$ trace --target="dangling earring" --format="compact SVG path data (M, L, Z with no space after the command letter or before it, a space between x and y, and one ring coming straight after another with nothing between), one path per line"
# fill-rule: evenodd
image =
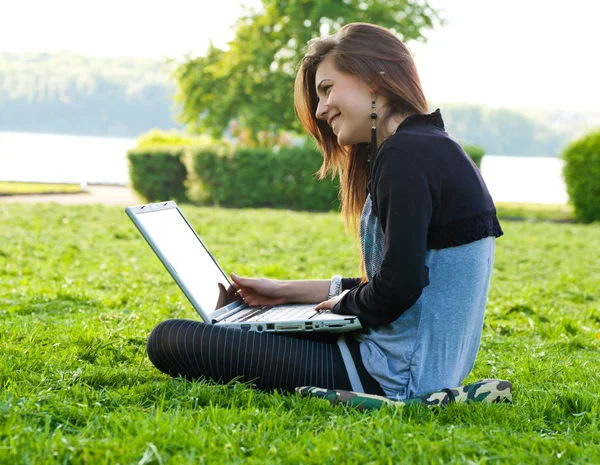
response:
M377 149L377 142L376 127L375 123L376 121L377 115L375 111L376 107L375 94L373 94L372 107L372 111L371 115L372 121L371 135L370 154L370 162L374 162L374 159L376 155Z

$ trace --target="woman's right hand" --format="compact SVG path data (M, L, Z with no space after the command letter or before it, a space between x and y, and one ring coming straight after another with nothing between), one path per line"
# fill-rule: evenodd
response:
M232 284L237 290L237 292L249 306L272 306L282 304L287 302L283 292L281 281L264 278L243 278L231 273Z

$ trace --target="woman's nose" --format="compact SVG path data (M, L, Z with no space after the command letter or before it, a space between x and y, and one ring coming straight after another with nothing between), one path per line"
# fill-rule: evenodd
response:
M328 108L328 105L320 101L318 104L316 112L316 117L317 119L326 120L327 118L326 116Z

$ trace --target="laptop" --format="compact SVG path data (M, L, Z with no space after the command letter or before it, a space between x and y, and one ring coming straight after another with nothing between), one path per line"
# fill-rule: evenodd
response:
M339 315L328 312L318 312L314 308L319 302L312 304L286 304L269 307L249 306L239 296L233 296L233 289L228 277L183 214L175 201L161 202L127 207L125 211L205 323L224 325L244 330L260 332L292 332L315 331L340 332L360 329L361 325L357 317L350 315Z

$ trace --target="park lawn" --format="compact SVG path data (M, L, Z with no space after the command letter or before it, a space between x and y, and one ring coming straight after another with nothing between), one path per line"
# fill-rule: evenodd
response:
M431 410L421 407L380 409L363 413L340 406L333 408L325 401L284 394L259 392L242 384L221 385L172 379L154 369L145 355L145 344L149 331L162 320L175 317L197 319L195 313L121 208L96 206L14 205L0 206L0 450L0 463L146 464L187 463L469 463L480 464L555 463L600 463L600 308L600 224L584 225L539 221L502 221L505 236L499 239L482 341L475 368L466 383L492 376L514 382L514 404L459 404ZM329 278L332 274L356 275L359 253L355 240L345 234L339 215L266 210L211 209L183 205L183 210L227 273L285 279Z
M35 194L78 193L83 191L79 184L68 184L46 183L13 182L12 182L0 182L0 195L12 195Z
M505 202L496 202L497 213L500 219L519 220L541 220L565 222L573 222L575 217L573 205L543 204L533 204Z

